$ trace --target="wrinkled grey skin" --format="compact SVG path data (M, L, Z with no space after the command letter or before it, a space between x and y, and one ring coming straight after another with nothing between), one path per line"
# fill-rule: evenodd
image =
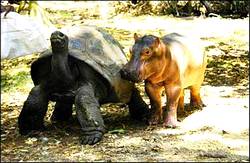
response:
M70 119L72 115L72 105L75 105L77 117L82 129L82 134L80 138L82 144L95 144L101 140L105 131L105 125L100 110L100 106L105 103L112 102L122 102L128 104L131 117L141 120L148 114L148 108L146 104L142 99L138 91L135 87L133 83L121 79L119 72L123 64L116 64L116 60L120 58L124 58L124 54L118 44L111 36L100 29L89 27L83 27L80 31L78 35L69 39L68 36L58 31L52 33L50 40L52 49L45 52L35 61L31 64L31 76L35 86L31 90L27 99L24 103L24 105L18 119L19 132L24 135L29 133L33 130L41 130L45 129L43 120L47 110L49 101L55 101L56 103L51 119L54 121L66 121ZM85 40L83 36L93 34L92 40L95 40L95 46L90 46L85 49L81 49ZM107 56L107 51L115 54L109 54L114 59L113 63ZM74 44L77 40L78 37L78 44ZM124 60L121 59L118 63Z

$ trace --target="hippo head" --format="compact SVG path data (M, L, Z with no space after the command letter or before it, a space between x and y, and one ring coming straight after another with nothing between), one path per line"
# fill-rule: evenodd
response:
M152 35L146 35L142 37L139 37L135 32L134 37L135 42L134 45L130 49L131 57L128 63L121 69L120 73L122 78L133 82L140 82L149 78L160 71L161 67L161 59L163 54L162 53L162 49L163 47L160 38L157 37Z
M66 35L59 31L56 31L52 33L50 38L51 44L51 45L53 52L58 51L64 51L68 49L68 37Z

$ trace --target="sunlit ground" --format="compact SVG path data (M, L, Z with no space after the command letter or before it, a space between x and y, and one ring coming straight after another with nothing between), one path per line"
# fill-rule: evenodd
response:
M207 106L202 109L201 111L197 111L187 117L181 121L179 128L175 129L161 129L154 131L158 134L165 135L181 135L180 137L185 141L186 145L199 144L206 142L210 143L213 142L221 144L231 149L234 149L236 154L247 156L249 155L249 104L248 97L237 97L234 91L231 87L220 87L202 86L203 96L203 101ZM185 103L189 102L188 91L186 91L187 96L185 96ZM191 134L186 134L188 132Z

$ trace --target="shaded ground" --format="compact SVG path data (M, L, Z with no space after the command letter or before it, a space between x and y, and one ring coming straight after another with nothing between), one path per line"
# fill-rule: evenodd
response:
M223 19L213 18L205 19L199 18L177 19L165 17L125 17L119 15L111 19L94 19L81 21L70 17L61 16L55 12L54 19L59 25L61 21L67 25L80 23L97 25L104 28L116 38L124 46L124 50L128 55L128 49L133 43L133 33L163 35L172 31L186 33L199 37L204 41L208 58L208 64L204 83L202 87L203 102L208 105L201 110L192 110L189 106L189 90L186 91L185 104L188 114L179 118L181 125L178 129L166 129L159 125L150 127L140 122L131 120L126 106L119 104L109 104L102 106L102 112L108 131L102 141L93 146L79 144L80 127L75 116L71 122L63 124L52 124L49 120L54 103L50 103L49 110L45 120L47 127L47 131L35 133L29 136L20 136L17 127L17 118L30 90L33 86L29 74L31 61L37 58L37 54L10 60L1 61L1 161L245 161L249 161L249 55L249 36L248 19ZM144 92L143 84L137 84L146 102L149 103L148 98ZM72 11L72 17L78 15ZM165 97L161 96L164 104Z

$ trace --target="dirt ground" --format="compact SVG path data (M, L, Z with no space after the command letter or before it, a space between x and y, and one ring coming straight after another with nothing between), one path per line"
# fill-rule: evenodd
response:
M178 32L198 37L204 42L205 52L208 56L208 64L204 81L201 91L203 102L207 105L201 110L195 110L189 107L189 90L185 90L185 108L189 114L178 118L180 122L180 127L173 129L165 128L160 125L152 126L130 119L127 106L120 104L104 104L101 109L108 132L104 136L102 141L92 146L79 144L80 127L74 112L73 119L69 122L61 124L51 123L49 119L51 114L54 103L50 103L48 112L45 119L46 131L33 133L32 135L22 136L18 133L17 122L18 116L30 90L33 86L29 73L31 62L39 56L35 54L10 60L1 60L1 161L106 161L110 162L133 161L196 161L249 162L249 37L249 18L239 19L205 18L200 17L176 18L164 16L150 16L130 17L119 15L105 19L82 19L77 17L77 10L65 18L56 13L52 19L52 23L66 26L82 24L99 26L104 28L116 38L124 48L125 53L128 54L128 49L133 43L133 33L136 32L142 35L147 34L152 34L160 36L172 32ZM149 104L149 100L144 91L143 83L137 84L145 101ZM165 105L165 96L162 96L163 105Z

